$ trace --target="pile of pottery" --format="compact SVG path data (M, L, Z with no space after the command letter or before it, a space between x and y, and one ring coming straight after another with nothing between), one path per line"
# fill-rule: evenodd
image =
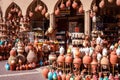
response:
M20 40L17 44L17 48L13 47L9 53L10 53L10 55L8 59L8 64L7 62L5 66L6 70L10 70L8 69L13 70L25 70L32 69L36 67L37 67L37 55L32 44L30 44L27 46L26 47L28 47L28 52L26 56L25 54L25 46L24 45Z
M99 35L96 39L95 43L91 41L91 43L89 43L89 40L87 36L84 41L83 47L74 47L74 46L70 48L68 46L68 50L66 55L65 52L65 50L62 46L59 51L60 55L56 58L56 56L52 56L52 63L53 63L52 66L48 67L45 67L42 72L44 77L47 78L48 78L48 80L66 80L70 80L71 78L75 80L79 80L85 78L85 79L90 78L87 80L93 79L97 80L98 78L105 79L105 80L109 78L115 80L113 79L119 80L120 78L118 76L119 72L120 60L120 41L117 43L113 45L109 46L109 48L106 47L107 42L103 42L105 41L101 39ZM101 44L105 43L104 44L104 45ZM99 76L98 74L99 72Z

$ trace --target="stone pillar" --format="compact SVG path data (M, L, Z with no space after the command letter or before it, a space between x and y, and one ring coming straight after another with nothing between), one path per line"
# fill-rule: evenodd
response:
M55 29L56 25L55 27L55 17L54 13L51 13L50 15L50 19L49 28L52 28L53 30L52 34L49 36L50 41L51 40L55 40L56 39L55 34L56 34L55 31L56 33Z
M89 10L86 11L85 9L85 13L84 18L85 16L84 20L85 18L84 23L85 27L84 25L84 31L85 35L90 35L90 29L91 31L90 26L90 18L89 13L90 15Z

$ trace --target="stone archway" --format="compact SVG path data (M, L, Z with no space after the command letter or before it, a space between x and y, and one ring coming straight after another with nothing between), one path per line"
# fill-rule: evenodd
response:
M47 14L48 9L46 5L47 4L43 4L45 3L40 0L36 0L32 1L30 5L28 7L26 11L26 16L29 18L31 27L32 27L32 31L35 31L37 27L37 29L40 29L40 33L42 29L43 33L42 31L43 36L46 30L47 30L49 25L49 21L45 16L46 12Z

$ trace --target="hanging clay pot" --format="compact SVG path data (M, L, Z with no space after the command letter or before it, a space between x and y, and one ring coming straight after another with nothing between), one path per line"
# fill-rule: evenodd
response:
M108 0L109 3L113 3L114 0Z
M99 2L99 7L102 8L106 5L105 4L104 0L101 0L100 4Z
M33 16L33 12L31 10L29 13L29 17L32 17Z
M60 75L57 75L57 80L62 80L62 79Z
M71 1L69 0L66 2L66 7L70 7L71 5Z
M108 60L107 56L103 56L101 60L101 66L105 69L107 69L109 64L109 58Z
M46 11L46 10L45 6L41 12L42 15L45 15Z
M46 11L45 16L48 20L50 18L50 14L47 12Z
M18 14L19 17L23 16L22 15L22 11L19 11Z
M120 6L120 0L116 0L116 5L119 6Z
M110 63L114 65L117 64L118 60L118 58L115 51L112 51L110 55Z
M79 6L78 5L76 1L73 1L72 7L75 9Z
M58 15L60 14L60 9L58 7L55 11L55 15L59 16Z
M44 6L39 5L38 10L41 11L42 11L43 7Z
M39 6L38 4L35 8L35 12L39 11Z
M63 0L60 5L60 9L63 9L61 10L65 9L65 3L64 5Z
M98 11L98 8L95 3L93 6L93 11L96 12Z
M8 15L7 19L11 19L12 15L11 13L8 13Z
M84 11L83 10L83 6L81 5L78 10L80 12L78 13L83 13Z

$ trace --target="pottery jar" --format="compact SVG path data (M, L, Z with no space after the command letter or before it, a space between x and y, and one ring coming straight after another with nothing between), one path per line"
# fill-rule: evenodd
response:
M57 62L59 66L63 66L63 65L65 61L65 57L63 55L59 55L57 59Z
M68 63L72 63L73 58L72 57L70 54L67 54L65 58L65 62Z
M71 1L69 0L66 2L66 7L70 7L71 3Z
M45 76L43 77L47 79L48 77L49 70L46 66L42 71L42 75Z
M112 51L110 55L110 63L114 65L117 64L118 60L118 58L115 51Z
M75 57L73 61L74 67L75 68L80 68L82 62L80 58L76 57L76 59Z

